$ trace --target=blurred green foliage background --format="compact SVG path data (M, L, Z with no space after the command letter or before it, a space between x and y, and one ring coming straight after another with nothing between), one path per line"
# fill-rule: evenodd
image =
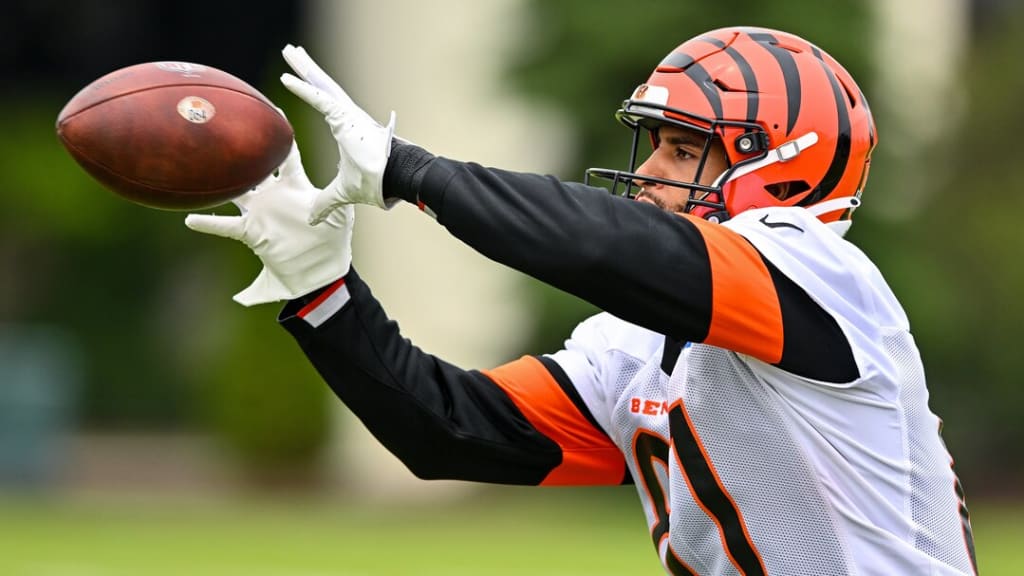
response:
M80 88L116 68L147 61L176 60L198 62L226 70L279 99L280 47L299 38L305 4L277 7L269 3L212 2L195 15L172 1L132 6L110 3L15 2L0 26L14 71L4 77L2 100L10 121L0 136L0 264L4 271L0 289L0 328L14 340L30 327L45 326L61 334L75 352L74 425L83 430L173 431L200 430L214 433L254 475L279 470L283 466L311 467L325 442L328 418L326 390L285 332L276 326L274 306L247 310L232 304L229 297L258 271L258 263L230 243L212 242L183 228L184 214L151 210L125 202L90 180L62 149L53 129L60 109Z
M72 162L54 136L54 121L63 104L88 82L119 67L150 60L189 60L229 70L283 103L295 122L303 115L275 81L284 68L277 51L287 42L303 42L312 2L212 2L203 5L201 19L167 0L128 5L111 1L72 4L41 0L13 2L0 24L7 73L1 77L0 103L6 112L0 140L0 339L13 351L41 326L59 352L48 356L63 365L71 402L69 421L75 431L201 431L214 434L255 478L287 470L313 471L327 443L331 397L287 334L275 325L276 307L242 309L228 299L258 272L258 263L245 251L186 231L180 215L133 206L102 189ZM661 57L685 38L718 26L744 24L783 28L822 45L857 76L875 111L880 138L864 203L850 237L878 263L907 309L926 364L934 410L946 420L945 435L970 498L1021 496L1024 386L1020 328L1024 323L1024 239L1015 232L1024 201L1016 154L1024 117L1019 101L1024 89L1019 60L1024 51L1024 11L1012 2L974 2L967 13L969 40L953 66L965 100L961 111L929 119L942 133L933 145L909 156L887 129L900 109L915 106L914 95L899 101L877 98L880 69L900 61L900 53L879 53L871 3L857 0L756 2L751 0L683 1L530 0L531 26L517 58L504 63L510 90L561 110L575 131L575 159L562 178L580 180L586 166L624 166L629 144L628 132L616 124L611 114ZM557 350L575 322L594 310L579 301L525 279L539 323L530 339L529 352ZM12 373L25 353L0 354L0 416L19 410ZM900 189L917 178L927 182L924 198L907 210Z
M243 309L228 299L259 271L249 251L186 231L180 214L143 209L119 199L88 178L61 148L53 131L57 113L79 88L115 68L150 60L190 60L229 70L278 101L297 125L317 122L276 80L285 69L278 52L285 43L310 43L310 23L327 2L214 1L187 7L169 0L140 3L14 0L0 19L0 51L7 70L0 78L0 104L6 113L0 136L0 484L39 490L69 456L52 434L198 434L218 439L225 458L257 486L316 486L331 440L333 398L276 320L276 306ZM867 189L850 237L879 264L909 314L928 372L933 408L945 421L945 436L972 505L980 563L984 574L1019 574L1024 430L1024 355L1018 352L1024 320L1024 240L1016 231L1024 200L1016 155L1024 121L1019 57L1024 53L1024 8L1009 0L968 0L963 15L967 41L949 62L956 80L951 109L907 126L898 119L932 95L928 83L897 98L885 87L886 70L906 57L879 44L879 0L678 1L522 0L532 13L516 57L499 62L509 91L559 112L573 129L573 160L560 177L579 180L589 166L625 166L630 139L611 114L668 50L686 38L714 27L741 24L781 28L804 36L829 51L857 77L875 112L880 139ZM368 502L305 500L291 491L284 501L252 507L243 492L185 504L117 493L113 501L59 502L0 497L0 572L14 574L99 573L291 574L300 573L621 573L658 570L631 490L561 491L492 488L486 505L475 499L438 513L439 502L381 509ZM508 356L556 351L575 323L595 310L584 302L522 278L536 322L525 349L509 349ZM939 136L914 150L905 145L918 131ZM955 40L936 32L925 48L939 50ZM307 151L313 136L298 132L300 147Z

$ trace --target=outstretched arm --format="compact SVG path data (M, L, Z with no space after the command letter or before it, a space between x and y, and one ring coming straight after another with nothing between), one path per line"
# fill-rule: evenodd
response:
M689 216L679 216L578 184L559 182L555 177L510 172L434 157L422 149L392 140L393 118L386 128L373 120L303 52L288 61L303 80L286 74L282 79L289 89L323 113L337 141L344 175L318 196L312 222L330 211L331 207L357 203L385 206L398 197L430 210L456 236L489 257L585 299L623 319L682 341L702 342L749 355L802 376L835 383L851 382L859 375L849 342L834 318L736 231Z
M330 386L381 441L415 473L425 478L446 478L517 484L617 484L626 477L623 456L592 417L563 371L549 358L525 357L488 372L462 370L416 348L402 336L350 265L354 207L347 204L328 210L322 222L313 226L307 221L310 208L322 193L307 179L296 147L280 171L238 200L240 216L192 214L185 219L191 229L241 241L260 258L264 268L254 282L234 298L245 306L289 299L281 318Z
M847 382L856 378L857 370L849 345L836 321L739 234L726 227L693 217L671 214L655 206L608 194L604 189L563 182L551 176L506 171L437 157L414 145L396 144L392 149L383 182L384 195L404 199L430 211L450 232L486 256L580 297L625 320L682 341L703 342L750 355L803 376L831 382Z
M280 317L327 383L384 446L394 453L413 473L422 478L445 478L511 484L619 484L626 479L625 463L619 450L596 424L561 368L550 358L527 356L491 371L463 370L419 349L401 335L397 323L391 321L354 269L343 279L319 291L287 304Z

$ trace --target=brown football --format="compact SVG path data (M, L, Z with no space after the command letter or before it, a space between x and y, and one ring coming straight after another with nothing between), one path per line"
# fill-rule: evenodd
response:
M264 95L242 80L223 71L200 64L168 61L138 64L114 71L87 85L67 103L58 116L56 128L59 139L72 156L93 178L120 196L144 206L172 210L194 210L220 205L246 192L280 167L291 149L294 134L290 123Z

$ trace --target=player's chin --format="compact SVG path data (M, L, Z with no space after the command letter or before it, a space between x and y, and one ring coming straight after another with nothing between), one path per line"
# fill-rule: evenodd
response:
M637 201L654 205L663 210L678 215L682 215L687 213L687 206L685 202L681 203L670 203L659 197L642 190L633 198Z

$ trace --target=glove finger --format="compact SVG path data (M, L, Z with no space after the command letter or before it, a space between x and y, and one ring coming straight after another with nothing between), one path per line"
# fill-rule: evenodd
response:
M298 76L305 80L309 80L308 74L310 70L315 64L304 48L288 44L282 50L282 55L286 62Z
M326 92L299 78L289 73L283 73L280 80L287 89L325 116L331 112L336 104L335 100Z
M185 220L185 225L192 230L199 232L223 237L235 240L242 241L244 234L244 224L243 217L239 216L221 216L201 214L188 214Z
M293 140L291 151L279 169L280 179L284 180L297 185L301 188L312 188L313 186L307 175L301 159L301 154L299 149L297 143Z
M309 224L313 225L317 225L324 221L330 214L334 210L345 203L339 197L335 191L340 184L340 173L331 183L318 193L313 202L308 219Z
M246 307L288 299L293 297L279 279L272 274L264 267L254 281L247 287L233 296L233 300Z
M303 47L297 47L289 44L282 51L285 60L298 76L320 89L339 99L347 99L347 96L338 84L311 58Z

